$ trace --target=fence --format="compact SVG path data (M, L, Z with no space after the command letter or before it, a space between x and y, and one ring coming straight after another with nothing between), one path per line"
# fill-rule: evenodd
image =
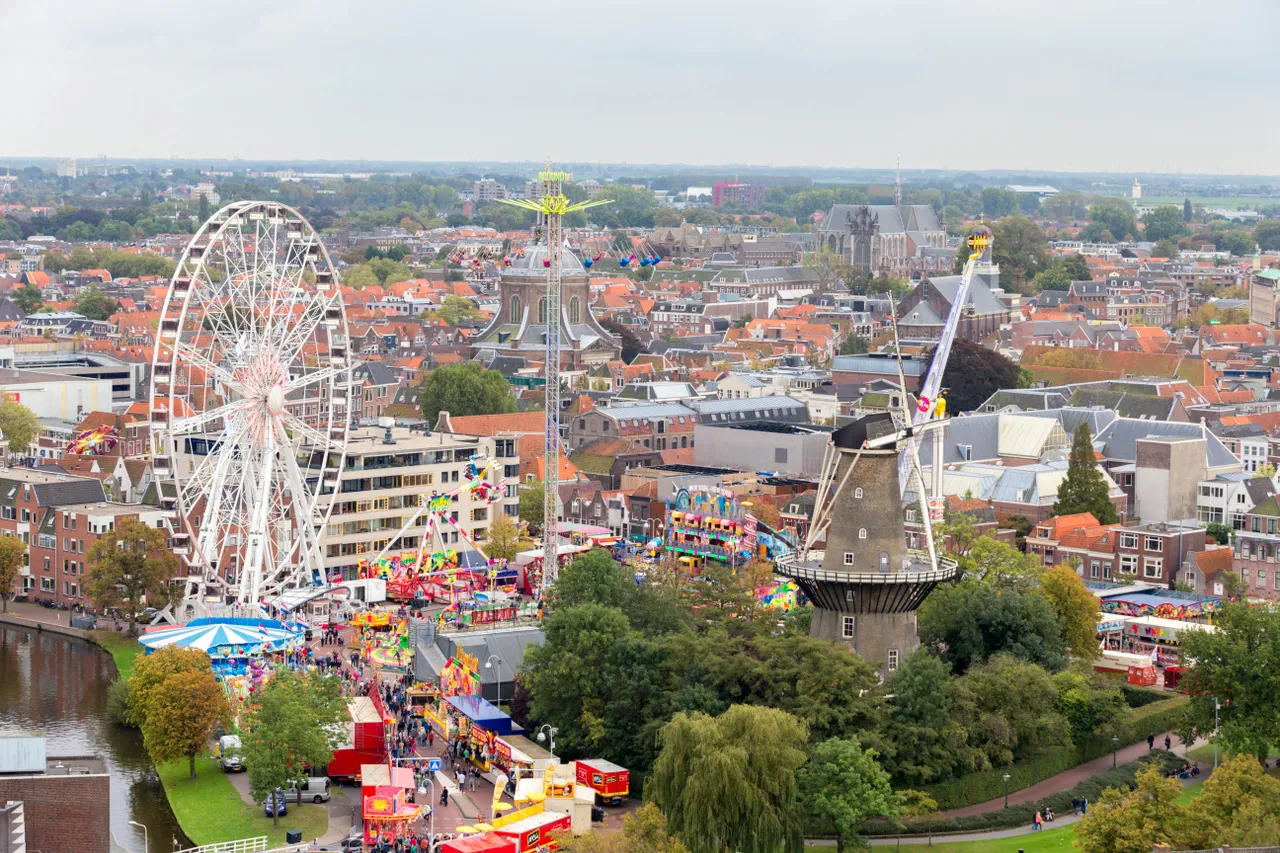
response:
M268 836L260 836L259 837L247 838L189 848L175 853L262 853L268 850ZM285 849L297 849L295 847Z

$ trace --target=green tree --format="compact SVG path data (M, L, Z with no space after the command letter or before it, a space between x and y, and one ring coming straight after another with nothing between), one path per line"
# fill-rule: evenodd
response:
M1274 712L1280 703L1280 619L1280 611L1263 608L1252 608L1243 603L1231 603L1218 615L1216 632L1189 632L1182 644L1183 655L1197 663L1187 673L1186 689L1191 697L1188 717L1195 735L1208 735L1214 732L1215 699L1219 706L1217 740L1227 751L1252 755L1259 761L1267 757L1272 747L1280 744L1280 716Z
M991 535L984 535L976 538L965 552L959 555L958 561L963 577L988 586L1015 586L1026 587L1039 573L1041 565L1035 557L1024 553Z
M689 853L681 841L669 834L667 820L652 802L643 805L632 814L623 815L621 832L593 832L557 839L558 848L568 853Z
M1096 224L1114 237L1109 242L1126 239L1135 236L1137 232L1133 209L1125 202L1101 202L1091 206L1088 213L1088 218L1092 224Z
M0 536L0 607L7 613L7 604L19 575L19 571L27 562L27 547L18 536Z
M550 591L550 600L557 611L592 603L615 608L621 608L634 583L629 576L631 572L623 568L605 549L596 548L575 558L563 568Z
M918 615L919 633L923 643L933 648L959 673L1002 652L1056 671L1066 664L1066 646L1057 620L1047 601L1043 597L1015 587L1002 589L972 581L965 581L939 588L927 598Z
M487 556L497 559L512 560L520 550L521 542L520 530L516 522L504 512L499 512L490 524L484 542L483 549Z
M148 717L156 706L153 700L162 686L170 677L184 673L212 673L211 657L201 649L181 648L171 645L162 648L150 654L137 658L133 672L129 680L127 715L128 722L140 728L145 724Z
M1061 627L1063 637L1072 656L1078 660L1091 661L1097 654L1097 617L1100 606L1099 599L1085 585L1079 574L1065 566L1057 566L1046 571L1040 575L1038 592L1048 601Z
M0 217L0 241L11 242L17 242L22 240L22 231L20 226L15 220L5 217Z
M1074 432L1066 476L1059 486L1056 501L1053 510L1055 516L1089 512L1102 524L1118 523L1118 514L1111 500L1106 476L1098 465L1092 441L1092 435L1087 422L1082 422Z
M996 222L992 229L993 233L992 260L999 265L1001 286L1007 290L1026 291L1028 283L1049 263L1047 237L1041 228L1033 221L1021 216L1008 216Z
M1280 219L1268 219L1258 223L1253 232L1253 238L1263 251L1275 251L1280 250Z
M1018 387L1019 365L997 352L963 339L957 339L953 344L943 376L942 384L949 414L973 410L998 390ZM930 364L933 357L935 351L930 353Z
M677 715L661 732L662 749L646 787L646 797L652 799L668 818L670 827L694 853L798 853L803 849L802 808L798 793L797 772L805 760L801 748L809 737L803 723L785 712L769 708L734 705L717 718L698 713Z
M839 354L844 355L853 355L867 353L869 350L869 343L867 339L851 333L842 343L839 350Z
M138 629L132 617L147 603L158 608L169 602L169 583L178 569L178 559L169 549L165 532L124 516L115 526L91 546L87 555L90 571L86 585L90 596L99 608L118 607L129 621L129 634L134 635Z
M75 298L73 305L75 312L80 314L89 319L103 321L111 317L118 309L118 302L105 294L94 284L86 288Z
M1055 709L1066 721L1070 728L1073 742L1081 743L1091 735L1109 733L1113 724L1121 719L1126 712L1125 699L1116 681L1093 671L1090 664L1077 662L1071 668L1053 675L1052 682L1057 694Z
M518 518L536 531L541 531L545 518L545 494L543 481L540 480L523 484L519 487L518 506Z
M344 738L341 722L346 719L346 709L338 681L313 672L301 675L286 670L277 673L256 695L257 704L249 713L243 741L242 755L248 771L250 792L256 802L264 802L269 795L308 776L305 766L318 767L327 764ZM278 811L273 818L273 826L278 826Z
M1063 263L1065 268L1071 281L1087 281L1092 280L1092 273L1084 256L1078 253L1074 253L1064 258Z
M511 386L499 371L486 369L475 361L442 366L433 371L423 383L420 402L424 418L434 425L441 411L447 411L454 416L512 413L517 409Z
M1189 224L1193 218L1193 209L1189 198L1184 198L1183 209L1183 222Z
M413 278L412 271L407 265L389 258L377 258L364 265L373 273L380 285L388 285Z
M805 764L800 767L797 780L802 799L808 812L813 818L830 824L835 830L837 853L842 853L849 846L863 846L858 837L860 827L872 818L892 818L899 812L899 803L890 786L889 776L877 762L877 753L873 750L864 750L856 738L832 738L816 744Z
M1151 250L1151 257L1156 258L1178 259L1180 252L1178 246L1173 240L1166 238L1156 241Z
M1024 759L1047 747L1070 744L1070 727L1056 709L1058 695L1050 676L1042 666L1001 653L973 668L956 681L953 713L956 722L968 732L970 748L978 758L977 769L1006 766L1016 760Z
M903 783L926 785L973 768L973 760L968 747L968 732L952 718L954 703L954 679L947 664L923 648L912 653L891 676L885 689L889 697L885 740L890 752L883 762L895 779Z
M653 194L650 190L623 185L604 186L597 195L597 199L610 200L610 204L590 210L588 214L592 221L610 228L653 227L655 204Z
M151 694L146 718L142 726L144 744L153 760L159 763L185 758L189 764L189 779L196 779L195 759L202 752L216 727L230 724L230 711L223 687L211 671L189 671L169 675Z
M631 629L627 617L620 610L594 603L555 612L544 624L545 644L527 649L521 680L528 690L530 698L529 709L531 718L560 729L556 744L565 754L582 756L598 751L605 742L606 705L616 688L611 672L610 659Z
M340 277L342 284L360 290L366 287L377 285L381 283L378 278L367 264L362 263L347 267L341 272Z
M1233 533L1233 528L1229 525L1218 522L1211 522L1206 525L1206 531L1209 536L1216 540L1218 544L1225 545L1230 545Z
M1228 251L1231 255L1241 257L1253 255L1257 247L1253 236L1247 231L1233 229L1221 232L1216 237L1216 246L1220 251Z
M1259 762L1248 756L1238 755L1227 757L1205 782L1199 796L1192 799L1187 807L1187 818L1179 835L1180 846L1207 848L1226 846L1233 848L1273 846L1280 842L1280 781L1265 772Z
M28 283L21 286L13 293L13 301L25 316L33 313L43 304L44 299L42 289L36 285Z
M1158 768L1150 767L1137 773L1136 787L1132 792L1108 787L1096 803L1091 803L1087 814L1075 827L1076 843L1082 853L1149 853L1159 843L1169 844L1176 840L1178 830L1185 818L1185 808L1178 801L1183 789L1177 780L1164 777Z
M451 294L446 296L441 306L436 313L449 325L455 327L474 324L483 316L471 301L465 297Z
M1066 291L1070 288L1072 280L1064 262L1059 259L1055 259L1044 269L1037 273L1034 279L1035 288L1037 291L1050 290Z
M981 195L982 213L986 216L992 218L999 218L1016 214L1019 210L1017 194L1000 188L988 187L983 190Z
M1163 205L1156 208L1143 216L1143 235L1146 240L1154 242L1162 240L1175 240L1187 232L1186 224L1183 218L1183 212L1173 205Z

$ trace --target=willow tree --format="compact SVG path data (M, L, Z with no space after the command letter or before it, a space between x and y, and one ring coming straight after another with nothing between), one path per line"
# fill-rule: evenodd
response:
M661 731L662 748L645 791L668 818L668 825L694 853L776 853L780 850L797 853L803 849L803 810L798 796L797 771L806 758L802 749L809 736L804 722L788 713L767 707L735 705L718 717L679 713Z

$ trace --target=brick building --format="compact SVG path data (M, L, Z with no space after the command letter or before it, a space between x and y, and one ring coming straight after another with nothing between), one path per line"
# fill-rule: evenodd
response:
M102 758L95 756L48 756L41 769L0 767L0 807L13 801L22 803L22 819L26 851L75 851L79 853L107 853L111 850L110 827L110 778ZM7 811L0 825L13 829L13 811ZM11 730L4 737L43 741ZM12 837L0 838L0 850L24 849L7 846ZM74 808L73 820L69 818L69 806ZM37 753L44 754L42 745Z

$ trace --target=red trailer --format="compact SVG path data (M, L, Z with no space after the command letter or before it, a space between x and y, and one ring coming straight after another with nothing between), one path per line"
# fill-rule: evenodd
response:
M577 783L591 789L595 792L597 803L610 805L625 803L629 794L629 770L602 759L581 759L576 762L576 779Z
M345 724L347 737L343 746L335 750L333 757L327 766L327 775L333 779L355 781L360 779L362 765L384 763L387 759L386 730L379 697L374 694L368 697L358 697L347 702L350 721Z
M514 841L491 832L487 832L481 835L475 835L444 842L440 849L440 853L516 853L516 847Z

